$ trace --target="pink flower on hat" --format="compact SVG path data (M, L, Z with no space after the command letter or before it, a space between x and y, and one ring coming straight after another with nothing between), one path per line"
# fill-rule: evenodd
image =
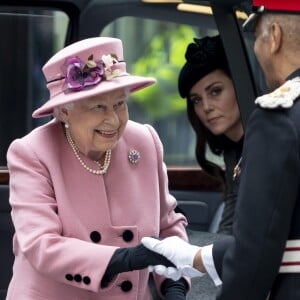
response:
M120 62L118 60L116 56L117 55L111 54L107 55L102 55L102 59L104 66L105 72L105 76L106 80L110 80L111 79L122 75L122 71L120 69L114 68L114 65Z

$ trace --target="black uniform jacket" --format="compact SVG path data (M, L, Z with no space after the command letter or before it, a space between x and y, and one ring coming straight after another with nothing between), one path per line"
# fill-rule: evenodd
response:
M227 234L232 234L232 228L235 209L239 181L239 177L235 178L233 177L234 171L234 167L238 164L241 157L243 144L243 136L238 142L234 142L229 139L225 147L223 157L224 155L224 159L226 170L225 168L226 189L224 201L224 208L218 230L218 233Z
M217 299L228 300L266 300L269 294L269 299L292 300L300 299L300 273L278 273L287 240L293 240L300 239L300 102L299 96L291 108L278 108L272 109L256 107L249 119L244 142L243 159L241 165L240 183L233 228L233 236L226 239L215 242L213 248L213 257L217 271L222 279L223 284ZM288 78L289 80L300 75L300 68Z

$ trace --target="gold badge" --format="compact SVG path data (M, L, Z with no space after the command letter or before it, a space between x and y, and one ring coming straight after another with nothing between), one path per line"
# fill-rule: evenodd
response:
M233 170L233 176L232 178L234 182L239 175L240 175L241 171L240 165L242 160L242 157L241 157L236 165Z

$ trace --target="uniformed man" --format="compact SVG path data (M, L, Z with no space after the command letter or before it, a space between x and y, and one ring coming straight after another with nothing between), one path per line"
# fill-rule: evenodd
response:
M272 92L257 98L255 102L257 106L248 121L244 145L243 159L241 164L240 185L236 210L236 217L233 228L233 236L202 248L188 244L174 237L160 241L150 238L144 238L143 242L145 246L168 257L178 268L179 272L193 276L198 276L202 273L195 271L208 272L216 284L223 283L216 299L229 300L263 300L267 299L294 300L300 299L300 0L253 0L254 12L244 24L244 29L254 31L255 37L254 51L265 75L267 84ZM175 274L165 267L165 273Z

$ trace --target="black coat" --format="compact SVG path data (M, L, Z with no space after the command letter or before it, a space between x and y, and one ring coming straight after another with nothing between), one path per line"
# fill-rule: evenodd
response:
M239 177L233 178L234 168L238 163L241 157L243 144L243 138L241 138L239 142L228 141L224 148L224 152L225 172L226 188L224 202L224 208L218 230L218 233L227 234L232 234L232 228L235 209L236 204L239 181Z
M299 97L291 108L266 109L257 107L249 118L244 143L243 158L241 166L240 184L233 228L233 237L214 243L213 252L214 262L223 284L217 299L222 300L265 300L271 290L270 300L295 300L300 299L300 274L279 274L278 272L287 240L300 239L300 104ZM300 76L300 69L293 74L288 79Z

